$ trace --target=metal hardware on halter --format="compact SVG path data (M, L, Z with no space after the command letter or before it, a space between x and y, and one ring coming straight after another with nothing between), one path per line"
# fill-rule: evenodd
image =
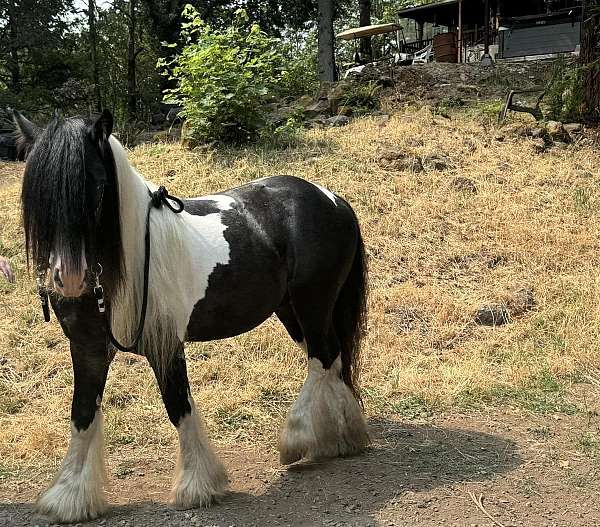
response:
M45 322L50 322L49 297L48 292L45 286L46 270L39 270L36 280L41 304Z
M94 279L95 281L93 291L95 297L97 301L99 313L103 314L105 311L104 292L103 287L100 283L99 278L102 273L102 267L100 263L97 263L98 271L93 273Z

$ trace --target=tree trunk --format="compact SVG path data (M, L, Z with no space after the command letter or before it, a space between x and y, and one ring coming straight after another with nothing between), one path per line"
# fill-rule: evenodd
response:
M333 28L334 12L333 0L318 0L318 55L319 79L323 82L334 82L337 76L336 75L334 49L334 32Z
M371 0L359 0L359 26L367 26L371 25ZM373 51L372 46L371 37L363 37L360 41L360 52L363 56L368 62L373 56Z
M97 112L101 112L103 108L100 86L99 75L99 69L97 57L97 43L96 20L96 5L95 0L88 0L88 16L89 34L90 56L92 67L94 90L94 98Z
M128 120L131 122L135 121L137 112L136 76L136 62L135 41L136 19L136 0L130 0L129 5L128 28L128 50L127 61L128 67L127 78L128 82L127 93L127 108Z
M10 88L13 93L20 93L22 88L21 83L21 75L19 58L18 53L18 42L19 38L16 19L16 11L17 7L12 0L8 4L8 21L10 40L10 45L9 58L6 65L11 77Z
M586 66L582 73L581 77L584 106L583 111L587 119L595 121L600 121L600 53L599 49L600 43L600 0L587 0L584 4L584 21L582 25L582 31L580 53L580 61L582 65Z

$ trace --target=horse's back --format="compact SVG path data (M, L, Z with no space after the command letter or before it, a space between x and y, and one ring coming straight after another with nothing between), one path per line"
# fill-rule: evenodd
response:
M211 273L205 296L196 303L188 328L188 339L193 340L210 340L232 336L249 330L268 318L283 302L288 292L289 283L296 278L304 281L328 279L340 268L350 264L354 253L358 231L354 214L346 202L327 190L302 179L291 176L271 176L216 194L185 201L186 211L194 215L206 215L219 212L225 229L223 234L229 246L229 261L227 265L219 265Z

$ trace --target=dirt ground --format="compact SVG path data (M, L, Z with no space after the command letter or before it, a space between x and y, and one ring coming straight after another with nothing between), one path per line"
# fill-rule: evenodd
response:
M218 449L229 470L231 492L222 503L209 509L176 511L166 505L173 462L168 453L157 459L140 456L136 463L115 474L118 454L109 458L111 508L105 517L88 524L108 527L169 526L370 526L553 526L592 526L600 524L598 465L595 449L585 449L581 440L589 430L596 430L600 422L594 410L583 416L530 416L512 408L470 415L452 416L409 422L390 420L370 421L374 445L362 456L315 464L301 464L286 468L279 465L276 453L237 447L233 444ZM12 487L0 489L0 525L13 527L31 525L44 527L49 524L34 514L31 501L47 482L25 481ZM474 502L479 496L483 497L484 513Z

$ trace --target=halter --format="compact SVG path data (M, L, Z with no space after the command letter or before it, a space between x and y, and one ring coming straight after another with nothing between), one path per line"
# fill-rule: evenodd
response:
M111 343L118 350L126 352L136 351L143 334L146 316L148 300L149 272L151 242L150 233L150 213L153 208L161 209L164 204L174 213L178 214L184 211L184 204L180 199L170 195L164 186L160 186L154 193L148 189L150 200L147 208L146 217L145 240L144 280L141 313L137 331L132 343L128 346L122 344L114 337L106 311L104 299L104 289L99 280L103 270L101 263L97 262L92 272L94 282L93 293L97 301L98 309L104 320L105 327ZM39 267L37 281L39 294L45 321L49 323L50 317L48 302L48 291L44 285L45 281L46 270ZM176 203L175 207L171 202Z

